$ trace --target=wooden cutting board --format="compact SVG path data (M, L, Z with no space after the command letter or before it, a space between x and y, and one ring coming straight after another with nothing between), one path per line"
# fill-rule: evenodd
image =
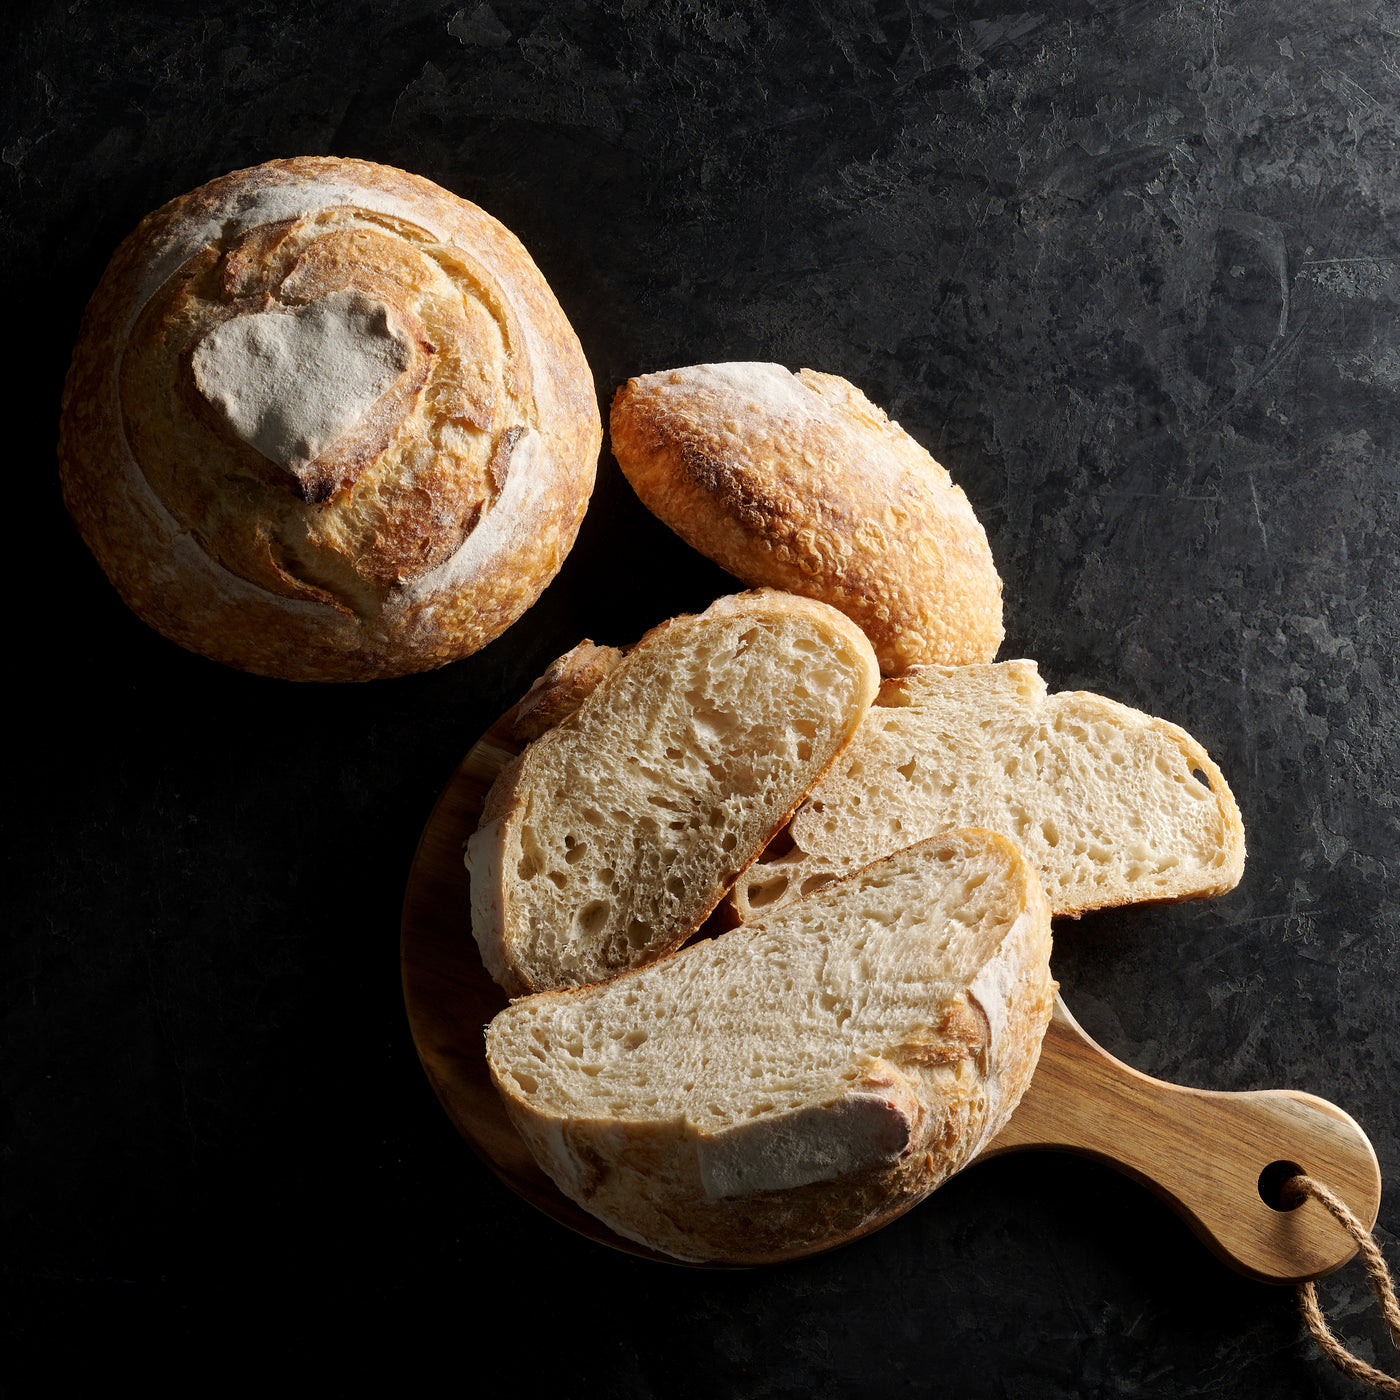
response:
M1380 1173L1373 1148L1359 1126L1342 1110L1315 1096L1291 1090L1228 1093L1197 1090L1155 1080L1114 1059L1087 1037L1059 998L1032 1084L1010 1121L976 1161L1017 1150L1050 1149L1085 1155L1116 1167L1164 1198L1223 1261L1248 1276L1267 1282L1292 1283L1329 1274L1356 1253L1352 1241L1317 1201L1284 1211L1268 1203L1290 1168L1301 1168L1335 1190L1369 1229L1375 1222L1380 1200ZM675 1264L673 1259L620 1237L564 1196L540 1170L515 1132L491 1083L484 1055L483 1027L508 1001L483 968L470 929L469 882L462 856L495 775L518 751L506 715L468 753L432 810L411 867L402 916L401 959L405 1000L412 1033L427 1076L453 1123L496 1175L533 1205L583 1235L634 1254Z

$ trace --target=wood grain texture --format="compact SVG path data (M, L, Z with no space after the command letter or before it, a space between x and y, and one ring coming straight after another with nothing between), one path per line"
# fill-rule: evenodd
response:
M1380 1169L1368 1138L1345 1112L1322 1099L1297 1091L1214 1092L1174 1085L1146 1076L1110 1056L1087 1035L1059 998L1031 1087L1006 1127L975 1161L1015 1151L1042 1149L1086 1155L1121 1170L1166 1200L1215 1254L1237 1271L1264 1282L1294 1283L1332 1273L1356 1253L1351 1240L1318 1203L1310 1201L1292 1211L1274 1210L1260 1196L1260 1173L1274 1162L1289 1161L1331 1186L1369 1228L1375 1222L1380 1202ZM462 856L495 775L522 747L511 737L509 711L468 752L439 798L422 833L409 876L401 921L401 966L406 1009L417 1050L430 1082L456 1128L497 1176L533 1205L580 1234L626 1252L672 1264L678 1261L620 1237L559 1192L517 1135L489 1078L482 1029L508 1000L483 967L470 928L469 880Z

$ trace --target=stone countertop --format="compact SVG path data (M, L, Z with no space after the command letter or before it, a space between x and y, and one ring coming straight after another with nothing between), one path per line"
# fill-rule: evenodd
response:
M375 1361L396 1356L399 1394L449 1364L464 1384L497 1394L527 1372L566 1396L1342 1397L1357 1394L1303 1338L1291 1295L1229 1274L1155 1198L1104 1167L1038 1153L977 1166L870 1240L796 1266L718 1274L647 1264L571 1236L509 1194L455 1136L418 1067L398 992L397 911L418 829L461 753L552 658L583 636L619 643L734 586L641 509L607 452L577 547L540 604L484 652L433 674L361 687L291 686L225 670L163 642L124 609L63 514L52 458L62 377L83 306L115 245L148 209L226 170L293 153L356 155L417 171L482 205L521 235L577 328L604 403L628 375L704 360L764 359L846 375L934 452L975 504L1005 581L1008 656L1034 656L1053 688L1089 688L1183 724L1217 758L1243 809L1251 855L1241 888L1216 902L1105 913L1057 927L1054 969L1075 1016L1112 1053L1154 1076L1212 1089L1305 1088L1345 1107L1371 1135L1386 1183L1377 1237L1400 1264L1400 954L1397 937L1400 337L1400 23L1387 3L977 4L523 4L76 4L29 4L8 45L0 170L6 302L23 339L10 403L23 439L10 474L24 590L10 626L23 719L12 735L4 1177L13 1393L60 1393L85 1365L181 1393L204 1366L346 1393ZM1358 1265L1320 1285L1333 1324L1361 1355L1395 1367Z

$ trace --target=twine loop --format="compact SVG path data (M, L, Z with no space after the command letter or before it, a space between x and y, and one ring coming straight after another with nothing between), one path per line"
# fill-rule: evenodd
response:
M1322 1204L1352 1238L1361 1254L1393 1343L1400 1350L1400 1305L1384 1258L1372 1235L1342 1201L1324 1185L1302 1172L1287 1179L1282 1185L1281 1194L1285 1202L1297 1205L1310 1198ZM1319 1349L1346 1375L1368 1383L1388 1394L1400 1396L1400 1381L1353 1355L1330 1331L1321 1310L1313 1281L1299 1284L1298 1291L1301 1315Z

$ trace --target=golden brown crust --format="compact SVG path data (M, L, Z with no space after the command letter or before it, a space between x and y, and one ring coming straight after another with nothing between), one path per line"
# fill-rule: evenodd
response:
M318 157L276 161L215 180L150 214L118 249L87 310L65 390L60 452L65 501L90 547L124 598L143 619L182 645L243 669L294 679L367 679L431 668L470 653L500 633L536 599L570 549L591 492L601 429L590 373L564 314L518 240L485 212L420 177L369 162ZM390 382L306 461L276 461L246 439L198 371L197 357L217 328L322 316L329 306L375 324L394 355Z
M688 543L752 586L770 586L827 601L865 629L887 674L921 663L961 664L991 660L1002 638L1001 587L984 533L960 489L923 449L844 379L806 369L794 376L777 365L700 365L630 379L615 396L610 418L613 453L644 504Z
M973 1139L977 1096L960 1086L929 1120L927 1140L889 1166L873 1165L828 1181L720 1200L708 1200L695 1188L679 1198L675 1185L693 1175L694 1140L682 1126L658 1127L650 1140L631 1135L616 1153L599 1150L597 1125L568 1123L561 1129L569 1157L592 1168L574 1179L565 1193L626 1237L682 1259L754 1265L779 1263L861 1238L909 1209L947 1179L949 1161L960 1155L959 1145ZM501 1094L513 1125L538 1162L553 1164L560 1158L550 1139L560 1130L503 1089Z

